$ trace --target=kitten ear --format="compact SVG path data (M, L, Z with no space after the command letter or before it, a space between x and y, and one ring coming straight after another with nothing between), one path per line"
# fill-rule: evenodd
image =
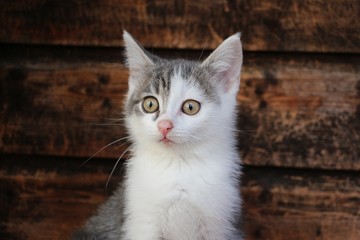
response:
M242 46L240 39L241 35L238 33L233 35L228 38L219 46L214 50L211 54L200 66L209 67L215 71L216 78L224 88L225 92L229 92L232 88L236 93L240 85L240 75L242 63L243 59Z
M127 61L128 66L130 71L130 75L137 72L141 71L147 66L153 65L154 64L152 60L146 55L145 51L128 32L124 30L123 37L125 45L125 50Z

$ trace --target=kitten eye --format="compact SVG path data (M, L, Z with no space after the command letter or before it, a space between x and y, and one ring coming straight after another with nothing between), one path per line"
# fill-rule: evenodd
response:
M182 110L185 114L190 115L194 115L198 113L201 107L200 103L194 100L188 100L183 103Z
M147 113L153 113L159 110L159 105L158 101L155 97L149 96L144 98L142 106L143 110Z

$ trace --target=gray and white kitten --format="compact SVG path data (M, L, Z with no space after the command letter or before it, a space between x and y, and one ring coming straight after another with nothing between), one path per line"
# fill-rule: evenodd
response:
M239 33L229 37L202 63L183 60L167 60L154 56L143 50L128 32L124 32L127 59L130 72L129 85L125 109L126 125L133 144L131 158L127 163L126 181L99 210L97 215L91 218L83 229L75 235L75 239L169 240L223 240L242 239L241 234L235 227L239 217L241 201L239 191L240 160L236 147L235 129L236 125L236 98L240 83L240 74L242 63L242 47Z

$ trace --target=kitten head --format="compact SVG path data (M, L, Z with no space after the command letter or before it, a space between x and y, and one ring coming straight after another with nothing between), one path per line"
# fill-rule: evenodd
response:
M206 145L216 145L233 140L236 114L235 115L236 97L240 83L240 74L242 62L242 46L240 40L240 34L235 34L227 39L206 59L202 63L184 60L166 60L152 55L146 51L133 39L129 33L124 32L124 37L127 61L129 69L129 88L126 103L126 124L135 145L153 148L166 149L170 151L182 149L186 151Z

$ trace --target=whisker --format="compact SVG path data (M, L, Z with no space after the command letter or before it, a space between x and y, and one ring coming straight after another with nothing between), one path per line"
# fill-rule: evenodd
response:
M111 105L115 112L116 113L120 115L121 116L124 114L122 113L120 108L116 108L114 104L113 105L112 101L109 101L110 105Z
M201 62L200 61L205 49L205 45L202 49L202 50L198 59L197 62ZM206 40L206 42L207 42L207 41Z
M202 139L192 134L190 134L184 131L177 131L176 134L177 135L173 137L176 138L186 138L186 141L192 141L194 139L202 141Z
M125 139L129 138L129 136L127 136L122 138L121 138L114 141L101 148L101 149L96 152L84 162L80 165L80 167L84 166L86 163L99 153L108 147L112 145Z
M100 126L124 126L124 124L122 123L95 123L91 125Z
M203 47L199 57L198 56L197 62L199 63L200 62L202 57L205 50L206 43L209 41L209 37L208 37L204 44L204 47ZM194 75L194 73L196 69L196 67L192 69L194 70L191 71L191 75Z
M257 130L236 130L235 132L241 133L242 134L246 134L250 136L257 132Z
M197 140L204 140L192 134L189 134L189 133L185 131L177 130L176 133L179 134L179 137L184 137L184 135L187 139L188 141L189 137L190 137Z
M202 141L202 139L194 135L191 134L188 136L194 139Z
M131 139L130 139L128 140L127 140L123 143L120 145L115 147L114 150L115 150L125 145L126 144L131 143ZM129 136L129 138L130 138L130 137Z
M230 130L234 132L245 134L250 135L253 133L255 133L258 131L256 130L244 130L235 128L227 127L224 126L224 129Z
M125 126L125 122L124 119L120 118L104 118L105 121L109 121L108 122L102 123L90 123L91 125L100 126Z
M131 146L129 146L121 155L117 160L111 172L106 184L106 189L108 189L108 186L111 178L118 164L124 155L130 150Z
M197 62L200 62L202 57L205 50L205 48L207 44L209 41L210 37L207 37L207 38L204 43L202 50L198 59Z
M104 118L104 120L105 120L116 122L120 122L124 120L121 118Z

